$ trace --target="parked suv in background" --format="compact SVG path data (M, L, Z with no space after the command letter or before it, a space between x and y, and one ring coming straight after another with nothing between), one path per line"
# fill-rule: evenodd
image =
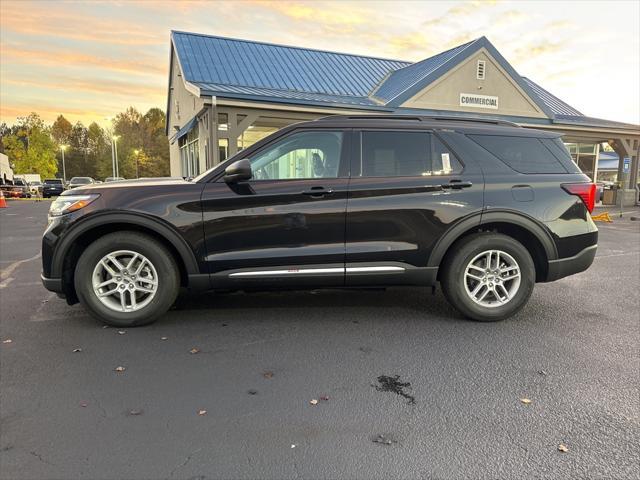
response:
M74 177L69 181L68 188L70 189L82 186L85 186L90 185L95 183L94 179L90 177Z
M60 195L65 190L62 179L56 179L45 179L43 184L42 193L44 198L47 198Z
M80 301L96 316L112 326L146 325L159 317L173 304L180 286L196 290L236 290L413 285L432 286L439 282L448 301L467 317L482 321L501 320L519 311L528 301L535 283L552 281L587 269L595 257L598 232L589 214L594 204L595 187L572 161L557 133L522 128L506 122L422 117L338 116L287 126L191 181L171 180L123 181L67 191L51 205L50 222L42 243L44 286L66 297L70 304Z

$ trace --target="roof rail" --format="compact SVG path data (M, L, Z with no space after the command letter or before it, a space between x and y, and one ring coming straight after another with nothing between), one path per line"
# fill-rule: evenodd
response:
M516 123L500 119L488 118L465 117L447 116L432 116L423 118L431 120L452 121L463 121L470 122L483 123L508 126L519 127L521 126Z
M365 119L398 120L425 121L452 121L483 123L516 127L520 127L520 125L509 121L498 119L455 116L422 116L397 114L381 115L374 114L366 115L338 115L331 115L319 118L315 121L326 121L340 119Z
M339 119L377 119L390 120L394 119L401 120L407 120L422 121L424 117L414 115L410 115L388 114L387 115L381 114L380 115L376 114L351 115L341 114L336 114L319 118L315 121L323 121Z

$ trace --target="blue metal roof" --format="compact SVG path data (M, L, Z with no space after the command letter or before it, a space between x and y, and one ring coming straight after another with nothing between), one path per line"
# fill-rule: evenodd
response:
M194 117L186 123L183 127L170 138L170 143L172 144L177 140L188 133L195 124L198 118Z
M176 31L171 31L172 44L185 80L199 89L201 95L207 95L263 101L326 106L409 113L400 105L483 47L549 118L526 120L535 123L572 124L586 126L632 129L637 130L639 126L587 117L529 79L520 76L484 36L416 63L243 40ZM184 127L172 138L172 142L183 134Z
M526 77L521 77L541 101L556 115L560 114L561 115L582 116L583 114L574 108L564 102L531 80Z
M382 100L386 103L393 99L413 86L424 81L428 77L432 74L438 74L438 69L444 65L477 40L475 40L415 63L404 67L394 71L385 79L383 83L372 92L372 96Z
M185 79L190 82L241 87L264 88L293 92L316 93L367 98L368 94L388 72L409 65L407 62L278 45L174 31L172 37Z

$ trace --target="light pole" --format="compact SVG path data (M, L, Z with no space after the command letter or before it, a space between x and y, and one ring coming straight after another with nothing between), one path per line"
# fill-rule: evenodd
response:
M60 145L60 148L62 157L63 177L63 183L66 184L66 174L65 161L65 157L64 155L66 148L69 146L65 145Z
M136 149L135 148L134 153L136 157L136 176L137 180L139 178L138 159L140 151L141 150Z
M117 140L119 137L118 135L114 135L112 138L113 142L112 141L112 146L113 168L113 176L118 178L119 174L118 163L117 144Z

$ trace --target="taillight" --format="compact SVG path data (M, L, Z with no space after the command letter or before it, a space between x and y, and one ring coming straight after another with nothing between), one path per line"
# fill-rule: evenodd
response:
M580 196L590 214L595 207L596 187L595 183L572 183L570 184L561 184L561 187L570 194Z

